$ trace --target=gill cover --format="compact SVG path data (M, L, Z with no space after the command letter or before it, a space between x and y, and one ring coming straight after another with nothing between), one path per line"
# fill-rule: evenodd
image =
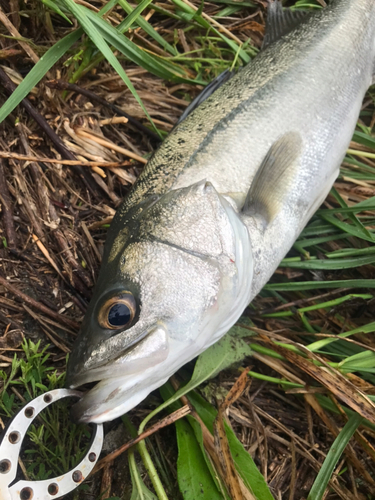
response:
M108 237L102 268L94 294L68 364L67 382L70 387L76 387L84 383L138 373L145 369L162 363L170 354L170 340L175 339L189 348L194 342L196 347L189 350L190 359L196 355L196 350L202 350L215 341L215 331L223 320L231 321L233 301L240 293L244 254L248 260L250 252L247 231L229 204L219 195L211 184L204 181L187 188L171 191L160 197L153 197L127 214L115 219ZM238 254L238 240L245 242L246 249ZM221 307L224 317L218 311Z

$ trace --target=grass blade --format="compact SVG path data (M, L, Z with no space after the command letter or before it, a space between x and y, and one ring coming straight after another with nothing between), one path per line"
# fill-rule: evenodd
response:
M178 54L177 50L164 39L142 16L138 16L129 23L130 17L138 8L141 4L134 10L129 3L125 0L119 0L119 4L129 16L117 27L117 30L123 33L128 30L132 22L136 22L143 30L157 42L168 52L174 55ZM147 0L148 3L152 3L150 2Z
M204 457L193 430L189 423L185 420L179 420L175 422L177 435L178 451L177 469L178 483L184 500L218 500L223 500L223 496L218 490L208 468Z
M182 396L186 394L195 388L204 381L215 376L220 372L234 363L243 359L252 353L251 349L245 341L235 335L231 335L229 331L225 336L200 355L197 362L191 379L186 385L182 387L169 399L152 412L144 419L139 428L139 433L142 433L144 428L148 421L160 411L179 399Z
M187 418L176 421L176 425L179 422L187 423L189 427L189 435L192 430L196 445L197 443L198 445L207 470L210 475L215 488L219 495L217 496L215 491L213 488L213 500L229 500L229 499L217 475L217 473L211 461L205 448L202 430L200 423L195 418L188 414ZM175 391L170 382L166 382L159 390L164 401L168 400L174 395ZM170 405L170 411L174 411L181 407L180 401L176 401ZM187 485L183 485L179 483L183 496L185 492L181 489ZM176 469L179 476L179 468ZM195 472L193 468L191 472ZM200 498L199 494L196 498ZM192 476L192 482L194 477ZM189 486L191 488L191 482ZM194 496L192 500L195 500Z
M352 258L330 259L319 259L313 258L309 260L304 261L300 260L285 259L280 263L279 267L285 268L310 269L329 270L357 268L364 265L373 264L375 261L375 255L370 255L366 256Z
M307 346L310 351L314 352L321 349L326 346L339 340L345 338L358 333L364 334L371 333L375 332L375 322L371 322L371 323L361 326L353 330L348 331L337 334L337 337L333 338L330 338L319 340Z
M332 215L324 214L319 214L322 218L334 226L351 235L364 240L374 243L374 238L370 232L370 237L357 227L353 226L341 221Z
M133 487L132 490L132 494L130 500L157 500L157 498L145 485L142 479L135 460L134 452L133 450L129 450L128 456L131 479Z
M181 0L172 0L175 5L185 13L186 13L189 19L193 19L203 27L211 30L225 42L232 49L234 53L238 53L244 63L248 63L250 60L250 56L234 41L229 39L221 33L206 20L203 16L199 14L199 11L196 11L189 6Z
M349 212L348 211L348 216L349 218L358 229L364 233L368 238L372 239L372 235L371 234L363 225L360 220L356 217L355 213ZM332 187L331 192L331 193L336 199L336 200L339 204L341 209L341 213L343 213L342 210L349 208L348 206L341 196L335 188L336 187Z
M142 0L136 8L134 9L131 8L131 12L127 12L128 16L118 25L116 29L121 33L124 33L128 31L128 30L134 22L138 20L139 17L143 11L153 0ZM123 2L124 1L120 0L118 4L122 6Z
M353 141L372 149L375 149L375 138L374 138L369 134L363 133L365 132L355 131L353 135Z
M359 414L353 414L350 418L340 433L335 440L329 451L315 480L307 500L318 500L322 499L327 486L336 465L349 441L364 419Z
M35 87L44 76L51 68L70 48L82 35L83 31L80 29L71 33L58 42L45 53L24 79L13 93L7 100L0 109L0 124L29 93L33 87Z
M192 79L187 78L186 71L179 66L175 64L150 54L140 48L134 43L126 37L120 33L111 25L96 14L87 9L81 8L85 10L85 14L100 37L103 40L112 45L130 60L159 77L165 79L192 83ZM92 38L92 40L99 49L98 40ZM111 59L115 59L122 70L121 66L111 51L112 55ZM73 0L63 0L71 2ZM193 83L203 83L195 81Z
M80 23L82 28L105 57L122 79L129 89L145 113L151 123L153 124L152 120L143 104L143 103L123 68L98 30L92 22L93 17L99 20L103 23L109 26L100 16L93 14L86 8L76 4L73 0L63 0L66 6L72 13ZM157 133L157 130L155 126L154 127Z
M298 291L313 290L329 288L375 288L375 279L352 279L350 280L344 280L322 281L311 281L299 282L277 283L267 284L262 290L285 291Z
M232 456L237 470L242 479L247 487L258 500L274 500L272 495L263 477L250 456L236 436L233 430L227 425L225 425L229 444ZM189 394L189 398L200 417L212 434L213 432L213 423L217 415L216 409L195 392Z
M42 3L47 7L60 16L69 23L72 24L72 23L70 20L54 2L50 0L42 0Z
M354 372L361 371L371 373L375 373L375 352L368 350L356 354L348 357L342 361L339 365L340 369L346 372Z

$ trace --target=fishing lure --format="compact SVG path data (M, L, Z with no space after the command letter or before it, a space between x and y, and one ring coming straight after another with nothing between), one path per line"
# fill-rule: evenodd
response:
M0 500L50 500L59 498L69 493L78 487L87 477L95 466L103 445L103 428L102 424L96 425L87 452L79 464L69 471L57 477L40 481L20 480L16 481L18 464L22 443L29 427L38 415L42 411L54 402L67 397L81 397L81 393L75 390L63 389L54 389L34 399L18 412L8 425L3 434L0 444Z

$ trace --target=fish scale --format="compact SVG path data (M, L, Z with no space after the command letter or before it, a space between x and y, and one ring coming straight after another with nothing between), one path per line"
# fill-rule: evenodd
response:
M86 382L99 381L74 407L77 420L99 422L112 419L131 409L184 364L202 352L224 335L271 276L313 214L324 200L337 176L355 127L365 93L374 78L375 60L375 2L371 0L333 0L327 8L304 16L283 10L279 1L270 3L264 47L253 61L231 78L224 77L200 98L201 103L178 124L153 156L115 216L108 234L102 267L94 293L68 365L67 384L76 387ZM121 326L101 322L101 318L110 318L110 308L118 299L126 313L126 300L131 296L133 300Z

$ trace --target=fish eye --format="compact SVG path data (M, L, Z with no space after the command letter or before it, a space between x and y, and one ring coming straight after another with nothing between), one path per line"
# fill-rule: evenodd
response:
M130 326L136 314L136 302L134 296L129 292L125 292L110 298L102 306L98 315L98 320L101 327L107 329L111 329L113 330Z

